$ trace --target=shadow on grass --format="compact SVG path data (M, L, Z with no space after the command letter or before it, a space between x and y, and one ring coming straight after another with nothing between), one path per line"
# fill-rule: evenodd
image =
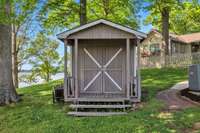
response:
M36 133L40 132L45 133L61 133L65 132L70 133L79 133L77 132L86 133L100 133L104 132L115 133L133 133L131 132L137 133L158 132L167 133L178 132L185 128L190 128L192 124L200 119L200 109L196 108L188 109L183 111L172 113L162 112L161 109L163 106L163 104L155 99L157 92L161 90L167 89L178 82L182 81L187 79L187 69L151 69L147 70L142 70L142 90L147 92L149 92L142 96L145 101L145 106L136 111L131 112L127 115L120 116L100 117L71 117L66 115L66 113L69 109L68 106L63 106L59 104L53 104L51 92L53 87L63 82L61 81L56 81L45 84L37 85L29 87L18 89L18 93L23 94L22 98L23 100L22 102L5 107L0 107L0 133L7 133L11 132L18 133Z
M147 101L154 97L157 93L159 91L163 90L168 89L175 84L181 81L186 80L187 80L187 71L189 71L185 68L165 68L161 69L145 69L141 71L142 87L142 91L146 93L148 93L148 95L143 95L142 99L145 101Z

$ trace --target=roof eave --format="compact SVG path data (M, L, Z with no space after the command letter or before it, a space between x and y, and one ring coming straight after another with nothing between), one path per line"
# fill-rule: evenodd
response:
M75 29L66 31L59 34L57 36L58 39L62 40L68 37L69 35L77 32L90 27L93 26L94 26L101 23L111 26L124 31L135 35L139 38L146 38L147 36L146 34L138 31L136 31L130 28L123 26L120 25L106 20L102 19L95 21L84 25L80 27L76 28Z

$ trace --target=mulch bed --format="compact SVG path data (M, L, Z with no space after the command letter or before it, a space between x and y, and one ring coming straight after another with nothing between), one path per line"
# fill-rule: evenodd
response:
M187 89L184 89L180 91L181 96L184 96L188 98L193 101L198 102L200 103L200 95L197 95L193 93L191 93L191 89L190 91L187 87Z

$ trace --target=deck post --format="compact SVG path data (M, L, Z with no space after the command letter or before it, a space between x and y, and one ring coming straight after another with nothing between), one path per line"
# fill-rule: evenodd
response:
M140 69L140 55L141 57L140 52L140 40L141 39L137 38L137 92L138 92L137 96L139 101L141 100L141 82Z
M133 47L134 56L133 59L134 57L133 62L133 80L134 86L135 84L134 90L132 90L132 92L131 96L137 96L137 61L138 63L137 58L137 43L136 41ZM133 91L134 91L134 94L136 95L133 95Z
M67 68L68 64L68 59L67 54L68 56L67 52L68 54L68 42L66 38L64 41L64 100L66 101L68 97L68 87L67 89L68 85L67 87L68 72Z
M74 71L75 75L74 73L75 81L75 97L77 100L78 96L78 39L75 39L75 47L74 48L75 50L74 55L75 53L74 58L75 63L74 66L75 64L74 68L75 70Z
M126 40L126 65L127 63L126 68L126 78L127 84L126 82L127 86L126 84L127 88L126 86L127 90L127 98L130 99L130 40L128 37Z

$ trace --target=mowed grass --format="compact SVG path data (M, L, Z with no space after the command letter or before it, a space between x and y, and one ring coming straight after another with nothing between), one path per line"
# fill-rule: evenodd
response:
M143 99L143 107L136 111L131 112L127 115L120 116L100 117L71 117L66 115L68 109L68 105L56 104L52 104L52 94L51 96L52 87L56 85L61 83L63 81L57 81L51 82L47 84L37 85L25 88L18 89L19 94L23 94L21 102L4 107L0 107L0 133L152 133L165 133L182 132L189 128L192 128L192 124L196 122L200 121L200 107L186 109L182 111L171 113L167 112L163 112L162 108L164 105L155 98L157 92L161 90L167 89L176 83L187 79L187 69L147 69L142 71L142 87L144 92Z

